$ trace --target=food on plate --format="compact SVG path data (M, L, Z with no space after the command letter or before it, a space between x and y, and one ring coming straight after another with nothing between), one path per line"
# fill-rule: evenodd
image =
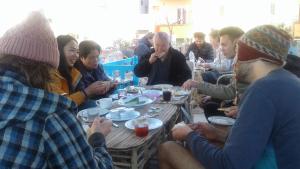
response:
M132 86L128 86L127 89L127 93L138 93L139 92L139 88Z
M217 109L220 111L223 111L228 112L234 109L231 107L222 107Z
M188 91L184 90L175 90L174 92L173 90L173 95L178 96L188 95Z
M125 104L131 105L136 104L142 104L146 102L147 101L141 101L139 97L135 97L125 102Z

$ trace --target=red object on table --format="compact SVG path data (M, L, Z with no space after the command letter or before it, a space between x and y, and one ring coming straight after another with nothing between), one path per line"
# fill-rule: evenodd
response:
M148 135L148 130L149 132L148 125L146 124L140 124L135 126L135 130L136 136L140 137L144 137Z

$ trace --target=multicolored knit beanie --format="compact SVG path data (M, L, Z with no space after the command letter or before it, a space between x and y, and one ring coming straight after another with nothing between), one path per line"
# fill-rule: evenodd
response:
M262 59L273 63L281 65L285 62L288 52L291 40L290 36L285 32L273 26L269 25L262 25L264 26L259 26L252 29L246 33L242 36L238 43L238 52L237 57L239 61L246 61L258 59Z

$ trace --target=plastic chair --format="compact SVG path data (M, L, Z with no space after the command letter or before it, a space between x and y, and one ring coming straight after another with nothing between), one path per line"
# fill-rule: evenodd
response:
M234 76L234 73L232 72L225 72L227 73L222 73L222 75L218 77L216 84L218 85L221 84L229 84L231 80Z

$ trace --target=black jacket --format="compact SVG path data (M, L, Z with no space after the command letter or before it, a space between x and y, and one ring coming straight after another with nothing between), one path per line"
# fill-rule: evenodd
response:
M167 55L170 59L170 63L168 72L169 76L168 75L169 78L167 83L176 86L181 86L184 82L192 77L190 69L186 63L186 62L185 58L183 54L177 50L170 47L170 48ZM158 60L152 64L149 63L149 59L151 55L153 52L147 55L143 58L141 60L135 67L134 70L135 75L139 77L148 77L148 82L150 81L153 83L148 83L148 85L158 84L154 81L157 79L153 79L154 77L154 72L157 70L151 70L155 67L152 65L157 64Z
M291 72L300 78L300 57L292 55L288 54L290 55L287 55L286 65L285 63L284 68L285 69Z
M198 48L196 44L194 43L193 43L189 46L186 54L186 57L188 60L190 51L194 51L193 52L195 56L195 60L197 61L199 57L200 57L207 62L212 62L214 59L214 51L211 45L212 44L210 44L206 42L204 42L204 44L200 47L202 48Z

